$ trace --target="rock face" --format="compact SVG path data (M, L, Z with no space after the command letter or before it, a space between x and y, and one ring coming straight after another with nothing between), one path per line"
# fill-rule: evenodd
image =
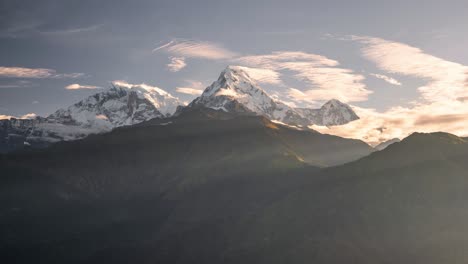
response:
M327 126L342 125L359 118L349 106L337 100L331 100L324 104L320 109L294 108L289 106L283 102L274 99L265 92L241 67L233 66L228 66L214 83L207 87L200 97L196 98L188 107L205 107L229 112L250 113L264 116L272 120L279 121L291 125L305 126L314 124Z
M124 83L116 82L107 90L89 97L65 109L60 109L46 118L40 117L33 119L20 119L0 120L0 152L7 152L25 146L42 147L58 141L79 139L91 134L106 132L116 127L137 124L154 118L171 116L180 104L177 98L158 88L145 85L132 85Z

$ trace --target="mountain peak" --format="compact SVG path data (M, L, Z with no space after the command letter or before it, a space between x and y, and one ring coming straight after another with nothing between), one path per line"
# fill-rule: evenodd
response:
M322 106L319 110L319 116L322 118L315 123L322 125L328 126L335 125L342 125L355 120L360 119L355 113L350 106L336 99L331 99Z
M216 81L212 85L205 89L201 97L219 96L223 96L237 99L242 96L246 93L258 92L267 94L266 92L257 85L255 81L251 78L247 72L244 67L238 66L227 66L221 73Z
M130 90L143 93L154 93L158 94L162 96L166 96L172 98L176 98L164 90L160 88L155 86L151 86L144 83L138 84L130 84L126 82L122 81L114 81L113 83L112 81L112 86L109 90L114 90L121 89Z
M452 134L444 132L437 132L427 133L415 132L410 135L401 141L410 144L419 144L428 143L451 144L464 144L468 143L465 139L462 138Z
M344 106L342 105L346 106L347 105L343 103L337 99L331 99L325 103L322 107L329 107Z
M395 168L407 166L413 164L445 159L448 157L465 157L468 153L468 141L465 140L452 134L442 132L426 133L420 133L416 132L398 142L390 145L381 151L378 151L364 158L365 162L372 165L372 170L382 170L388 168Z
M213 109L234 112L249 112L264 116L270 119L282 122L291 125L307 126L312 124L323 125L342 125L359 118L349 106L335 99L330 100L320 109L300 109L291 107L279 100L274 99L255 82L250 76L246 67L238 66L227 66L221 73L218 79L205 89L201 96L195 99L188 107L202 106Z
M14 120L0 128L0 136L2 133L18 135L16 141L7 140L13 150L19 145L45 146L53 142L64 140L73 140L85 137L90 134L100 133L109 131L116 127L131 125L137 124L155 118L162 118L172 115L180 104L178 99L160 88L144 84L135 85L122 82L114 82L111 87L88 97L66 108L60 109L45 118L38 117L33 120Z

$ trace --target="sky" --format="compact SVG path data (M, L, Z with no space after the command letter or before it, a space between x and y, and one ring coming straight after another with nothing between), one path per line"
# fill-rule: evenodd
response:
M402 138L412 132L446 131L462 136L468 135L468 30L468 2L464 0L387 1L375 0L338 1L277 1L217 1L213 0L185 1L144 1L0 0L0 116L31 117L35 115L45 116L109 87L111 82L118 80L134 84L144 83L164 89L185 102L190 102L207 86L213 82L227 65L239 65L248 67L249 73L270 95L293 106L304 107L318 107L327 100L334 98L350 104L361 118L344 126L334 127L313 127L321 132L361 139L373 143L396 137Z

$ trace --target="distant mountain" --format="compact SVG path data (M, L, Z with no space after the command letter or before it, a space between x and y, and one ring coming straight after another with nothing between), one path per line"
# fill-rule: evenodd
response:
M374 149L379 150L379 151L384 149L390 145L394 143L396 143L402 141L398 138L395 138L382 142L374 147Z
M6 152L26 146L43 147L55 142L79 139L91 134L106 132L116 127L136 124L154 118L160 118L172 115L180 104L178 99L161 89L142 84L138 85L132 85L120 82L114 82L111 88L91 96L65 109L60 109L46 118L40 117L33 119L20 119L0 120L0 152Z
M253 113L264 116L272 120L276 120L286 124L304 126L315 124L330 126L346 124L359 118L349 106L336 100L331 100L326 103L319 109L295 108L289 106L279 100L275 100L264 91L249 75L241 66L228 66L221 74L215 82L205 89L201 96L195 99L188 107L199 107L201 106L230 112L245 113Z

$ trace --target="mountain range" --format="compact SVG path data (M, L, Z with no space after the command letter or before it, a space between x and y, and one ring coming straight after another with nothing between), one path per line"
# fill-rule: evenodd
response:
M0 201L2 205L0 251L5 261L17 263L127 263L341 263L433 263L462 263L468 256L464 249L468 246L465 233L460 231L468 228L466 204L468 141L447 133L415 134L376 152L363 142L320 134L311 130L303 130L272 122L263 116L241 115L205 108L182 112L168 119L155 119L132 126L118 128L109 133L89 136L83 139L55 144L45 149L29 149L0 156Z
M347 105L335 100L328 101L321 109L295 108L272 98L256 84L242 68L232 66L225 69L217 80L187 106L181 106L179 100L159 88L117 82L109 89L44 118L1 121L2 151L0 158L0 257L6 263L267 263L357 263L361 264L390 263L464 263L468 257L468 208L468 140L448 133L414 133L401 140L395 139L372 148L363 141L324 134L309 128L309 124L340 125L358 118Z
M327 126L340 125L350 122L359 118L348 105L342 103L337 100L331 100L318 109L293 108L284 103L269 96L248 74L242 67L229 66L221 74L217 81L205 89L202 95L194 100L187 106L183 106L179 100L162 89L143 84L134 85L123 82L114 82L111 88L91 96L67 108L58 110L47 117L37 117L33 119L20 119L0 120L0 152L7 152L26 147L44 147L56 142L74 140L93 134L107 132L117 127L133 125L155 118L166 118L178 113L185 108L189 109L204 107L234 113L260 115L269 119L296 126L306 126L314 124Z

